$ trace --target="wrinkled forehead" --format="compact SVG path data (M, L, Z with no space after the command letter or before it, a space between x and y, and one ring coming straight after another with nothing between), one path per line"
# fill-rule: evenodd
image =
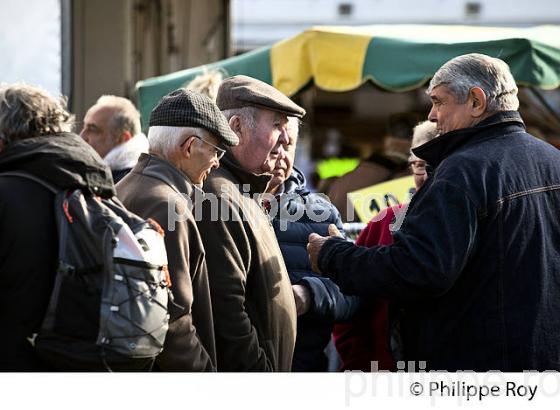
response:
M450 98L454 98L454 97L447 85L448 84L442 83L444 84L440 84L435 87L430 91L429 96L430 97L432 101L437 100L442 100Z

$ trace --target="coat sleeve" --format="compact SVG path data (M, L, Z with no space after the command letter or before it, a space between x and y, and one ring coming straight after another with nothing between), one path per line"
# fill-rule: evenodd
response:
M165 243L168 255L168 264L172 284L171 288L174 300L170 305L169 311L170 315L169 329L166 336L162 353L157 358L156 364L164 371L216 371L215 359L209 354L197 332L193 319L193 308L196 304L195 298L209 301L209 296L199 292L209 292L208 286L204 287L198 286L197 293L193 293L193 282L199 283L207 275L204 254L194 251L196 248L192 242L196 237L195 233L196 225L190 225L187 220L175 222L174 230L166 229L165 238ZM168 227L168 221L162 219L160 211L153 217L163 227ZM175 209L178 215L184 215L184 209ZM204 340L208 344L213 344L214 340ZM214 346L208 346L210 351L214 351ZM167 209L162 210L163 214L167 215ZM212 321L211 313L207 320ZM211 305L206 309L211 312ZM206 325L212 327L211 323Z
M464 191L444 180L438 180L423 188L412 201L400 231L394 233L394 244L390 246L361 247L337 238L328 240L320 251L319 260L319 269L339 285L343 292L367 297L382 296L401 301L412 301L427 297L436 297L448 291L454 284L463 269L474 246L478 223L476 206Z
M346 295L342 293L337 285L327 278L317 276L313 273L308 257L306 248L308 235L313 232L328 236L328 224L335 224L343 236L345 235L339 211L329 200L325 195L310 193L301 196L296 193L286 195L289 200L282 198L281 205L284 200L289 204L288 215L302 215L300 219L287 226L287 231L283 232L277 218L274 222L275 229L292 282L306 286L311 293L311 307L305 316L327 323L350 320L360 308L361 302L359 297ZM294 274L294 270L298 271L298 275Z
M361 298L357 296L347 295L341 292L339 286L327 278L310 275L301 280L307 286L311 293L312 297L312 304L309 314L314 316L319 320L325 320L331 322L344 322L350 320L361 308L363 304ZM333 224L337 227L343 237L346 237L340 213L337 209L326 196L323 197L317 194L310 194L308 199L312 207L317 207L328 211L328 217L325 223L324 232L319 233L323 235L328 235L328 225ZM311 266L308 261L308 269L311 273Z
M360 309L361 305L361 298L343 294L337 285L328 278L312 276L305 276L299 283L304 284L310 291L312 299L312 304L307 315L329 323L349 321Z
M228 204L230 214L225 218L218 218L212 214L212 206L210 200L201 203L202 216L198 222L206 251L214 317L218 366L218 371L273 371L273 364L261 347L266 341L260 341L255 327L252 323L247 308L246 302L247 279L251 264L251 251L257 238L253 237L248 222L243 220L240 209L224 197L221 201Z
M388 347L388 327L386 322L388 315L388 303L383 298L368 298L367 309L363 309L350 323L334 325L333 334L333 340L342 363L341 370L361 370L369 373L373 361L377 361L379 368L388 370L393 369L392 361ZM387 245L392 243L392 238L389 226L393 219L395 209L403 209L399 206L394 208L387 208L373 218L355 240L356 245L369 247L383 244Z

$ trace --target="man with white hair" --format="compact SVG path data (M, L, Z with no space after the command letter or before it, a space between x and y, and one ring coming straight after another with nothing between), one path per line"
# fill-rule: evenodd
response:
M436 124L428 120L429 121L424 121L416 125L413 130L413 134L411 144L411 149L408 161L409 167L414 179L415 189L417 191L422 187L427 178L426 167L426 161L419 158L411 150L425 144L438 136L438 132Z
M339 212L325 195L310 192L307 188L304 174L294 165L300 122L296 117L290 117L288 123L288 132L289 142L285 149L285 155L278 160L267 188L267 192L275 196L270 198L269 209L279 210L273 214L272 224L283 256L293 289L298 317L296 341L292 363L292 372L326 371L330 368L326 349L330 342L334 323L349 320L359 309L361 304L358 297L343 295L335 284L327 278L321 277L312 272L305 246L309 233L327 234L329 224L334 224L342 231L343 225Z
M104 95L97 100L96 104L91 107L86 114L80 136L97 151L111 169L115 184L121 180L134 166L137 162L140 154L148 152L148 142L145 135L141 132L140 115L131 101L125 98L112 95Z
M216 369L216 357L213 318L204 247L192 213L192 199L212 169L219 168L219 161L225 151L222 147L238 145L238 138L230 129L226 120L213 101L203 95L189 91L177 90L163 98L151 113L149 133L150 154L142 154L136 166L117 186L118 196L127 208L145 218L154 218L165 230L165 239L173 300L169 307L171 318L163 350L156 360L156 366L165 371L212 371Z
M468 54L451 59L435 73L428 90L433 105L428 118L438 126L439 137L413 150L414 154L428 163L428 179L412 200L401 229L394 233L394 245L362 248L338 239L311 235L308 250L314 267L339 285L343 292L371 297L380 296L402 302L407 308L402 326L405 360L425 361L427 369L488 371L560 370L560 227L557 214L560 204L560 151L528 134L518 111L517 87L507 64L501 60L478 54Z

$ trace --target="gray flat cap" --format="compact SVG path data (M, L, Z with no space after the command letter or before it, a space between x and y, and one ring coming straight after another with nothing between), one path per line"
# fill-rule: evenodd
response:
M226 119L217 106L211 99L204 95L195 92L179 89L163 97L158 104L152 111L150 117L149 126L195 127L204 129L216 136L223 144L230 146L234 146L238 144L239 140L237 136L231 129Z
M254 78L242 75L237 75L223 80L218 90L216 103L221 110L240 108L247 106L253 106L283 113L287 115L302 118L305 114L305 110L294 102L280 91L268 84Z

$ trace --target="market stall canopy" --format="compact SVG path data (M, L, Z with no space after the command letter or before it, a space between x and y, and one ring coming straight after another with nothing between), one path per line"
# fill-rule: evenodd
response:
M251 76L271 84L291 97L312 81L318 87L328 91L339 92L353 90L368 80L385 90L397 92L408 91L425 85L441 65L455 56L475 52L500 58L508 63L519 86L532 86L544 89L554 89L560 86L560 26L549 25L526 28L515 28L467 26L419 25L376 25L355 27L315 27L305 31L296 36L270 46L204 66L192 68L170 74L141 81L137 84L139 107L145 125L152 109L162 96L182 86L206 70L219 69L227 76L242 74Z

